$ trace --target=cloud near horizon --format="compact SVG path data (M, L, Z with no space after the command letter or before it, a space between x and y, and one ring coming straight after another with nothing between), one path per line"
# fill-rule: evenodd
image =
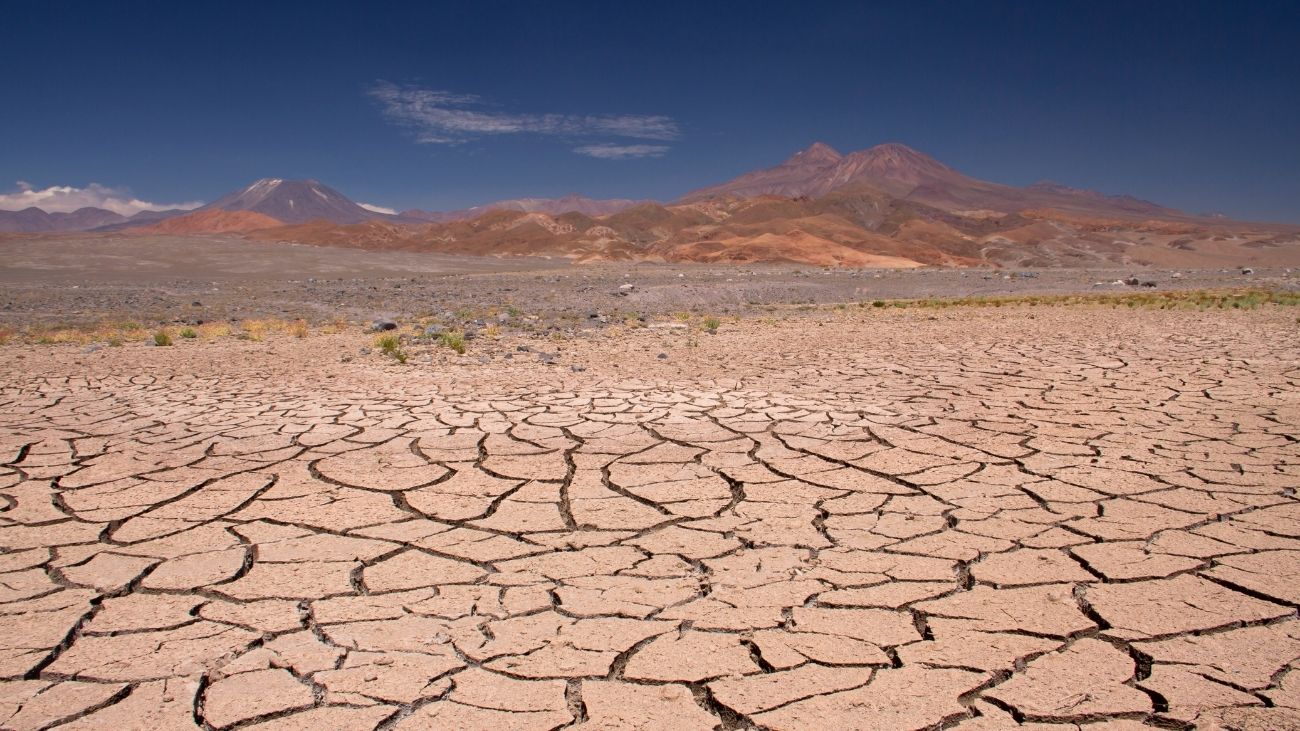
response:
M146 210L158 211L170 209L191 210L204 204L200 201L191 201L179 203L155 203L134 198L126 188L117 188L91 183L83 188L72 186L52 186L38 190L25 181L17 181L17 191L0 194L0 210L20 210L31 207L37 207L49 213L60 212L70 212L86 207L102 208L127 217Z
M648 157L661 157L671 148L661 145L622 145L602 143L579 146L572 149L575 153L599 159L609 159L613 160Z
M366 203L359 202L356 204L369 211L377 213L392 215L396 215L397 211L392 208Z
M379 81L366 92L381 104L384 116L396 124L412 131L418 143L456 145L487 135L526 134L582 139L618 138L669 141L680 138L680 128L675 120L665 115L592 115L509 113L487 109L481 97ZM594 142L574 148L575 153L605 159L621 159L662 155L670 148L665 145L618 145ZM617 148L629 151L623 154L609 152Z

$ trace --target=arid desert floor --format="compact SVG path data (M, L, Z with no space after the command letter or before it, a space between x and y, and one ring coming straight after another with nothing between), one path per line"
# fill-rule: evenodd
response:
M1198 311L1087 306L924 309L847 308L791 317L726 319L715 334L679 327L604 330L558 343L507 333L490 348L480 338L460 357L443 348L396 363L364 332L178 341L172 346L0 345L0 727L8 729L955 729L1300 728L1300 331L1296 307Z
M760 314L765 307L936 297L989 297L1144 293L1251 288L1300 292L1300 270L1292 268L1161 269L1100 263L1095 268L1003 270L988 268L852 269L793 264L714 265L632 262L574 265L563 259L474 257L403 251L379 251L244 240L230 237L64 235L29 238L0 237L0 324L12 326L88 325L105 321L188 324L271 317L319 322L339 317L368 320L378 315L413 318L463 310L514 307L541 318L539 326L565 328L596 313L613 318L665 315L684 310L717 315Z

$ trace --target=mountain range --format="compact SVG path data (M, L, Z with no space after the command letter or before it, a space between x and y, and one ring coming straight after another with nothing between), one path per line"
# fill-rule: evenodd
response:
M1129 196L1106 195L1052 183L1016 187L975 179L902 144L891 143L845 154L817 142L775 166L750 172L721 184L695 190L670 203L632 200L599 200L572 195L556 199L517 199L451 212L404 211L396 215L370 210L320 182L263 179L193 211L145 212L129 219L99 208L54 214L35 209L0 213L0 231L116 230L161 234L236 233L255 239L380 249L424 250L466 254L559 256L581 261L622 260L737 262L786 261L845 266L991 265L1040 266L1122 263L1180 266L1220 266L1300 259L1300 227L1245 223L1192 215Z
M116 226L141 225L187 212L177 209L158 211L142 211L129 217L102 208L85 207L69 212L47 212L37 207L29 207L18 211L0 210L0 232L60 232L93 230Z

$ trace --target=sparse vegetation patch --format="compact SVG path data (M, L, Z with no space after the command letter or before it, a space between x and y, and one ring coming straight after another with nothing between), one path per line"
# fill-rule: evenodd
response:
M463 332L455 331L445 331L438 336L438 342L442 345L450 349L459 354L464 354L466 351L466 340Z
M375 344L383 355L390 357L400 363L405 363L409 358L401 346L401 340L399 336L393 334L381 335L376 339Z

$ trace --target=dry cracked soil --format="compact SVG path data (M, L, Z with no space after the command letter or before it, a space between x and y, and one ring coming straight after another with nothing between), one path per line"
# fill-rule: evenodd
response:
M741 322L659 357L661 335L643 331L579 342L556 362L447 356L402 366L377 354L356 357L359 335L110 348L2 346L0 367L0 727L11 729L954 729L1300 728L1300 338L1293 311L1184 312L1076 308L843 314L827 321Z

